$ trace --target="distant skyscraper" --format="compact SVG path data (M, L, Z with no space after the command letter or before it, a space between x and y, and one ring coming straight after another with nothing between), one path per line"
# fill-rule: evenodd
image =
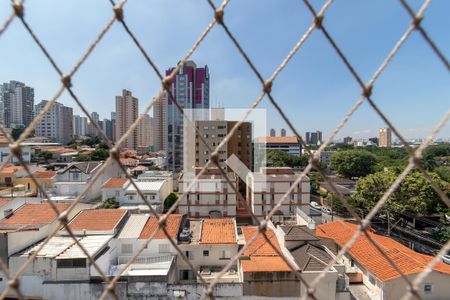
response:
M112 135L112 141L116 141L116 123L117 117L116 112L111 112L111 119Z
M37 125L35 129L35 134L38 136L42 136L47 137L56 142L60 143L65 144L69 143L73 136L73 111L71 107L67 107L60 103L55 102L50 109L46 113L41 120ZM35 113L37 114L44 109L45 105L50 101L43 100L35 106Z
M25 85L24 83L16 81L9 81L11 82L0 85L0 100L3 104L3 115L0 119L3 119L4 126L8 128L28 126L32 121L34 117L33 111L34 107L34 89Z
M272 137L276 136L276 132L274 128L273 128L271 129L270 130L270 136Z
M153 120L148 114L145 114L141 120L138 127L138 146L147 147L152 146L153 144L153 130L152 126Z
M351 144L353 139L352 138L351 136L348 136L343 138L343 143L346 144Z
M73 118L73 135L77 137L85 136L87 131L87 118L79 115L74 115Z
M281 131L281 136L284 137L286 136L286 129L282 128Z
M132 96L132 92L124 89L121 96L116 96L116 139L119 140L127 131L136 120L137 121L139 108L138 107L138 99ZM125 141L121 146L123 148L135 149L138 145L138 130L136 129L129 135Z
M101 121L102 127L102 129L108 138L108 139L113 140L113 134L112 121L108 119L103 119L103 121Z
M209 72L208 67L198 68L193 61L187 61L175 76L171 86L171 91L175 99L171 98L166 91L161 100L156 103L154 107L154 133L155 151L164 150L167 155L167 163L170 170L177 171L182 169L183 165L183 128L184 120L182 114L174 103L174 100L184 109L204 109L203 112L210 107L209 84ZM166 75L170 75L174 68L166 69Z
M322 133L321 131L318 131L314 132L306 132L305 139L306 137L306 144L311 145L318 145L322 144Z
M392 145L392 132L390 128L380 128L379 131L379 147L391 147Z

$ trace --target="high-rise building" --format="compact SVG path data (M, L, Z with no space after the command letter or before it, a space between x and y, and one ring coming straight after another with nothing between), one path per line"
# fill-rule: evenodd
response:
M282 128L281 131L281 137L285 137L286 135L286 129Z
M73 134L75 137L79 137L84 136L87 134L87 118L79 115L74 115L73 118Z
M392 133L391 128L387 127L389 128L380 128L379 131L379 147L391 147L392 145Z
M184 65L174 77L171 86L171 92L174 99L166 91L161 100L157 101L154 107L154 119L155 127L154 142L156 151L163 150L166 152L168 169L174 171L178 171L182 169L183 165L183 133L184 119L182 114L174 102L175 100L182 109L202 109L202 112L206 112L210 105L209 86L209 71L207 66L198 69L196 65L193 61L187 61ZM174 68L166 69L166 75L170 75Z
M113 134L112 121L108 119L103 119L103 121L98 121L101 122L101 127L105 134L108 138L108 139L113 140Z
M24 83L16 81L12 81L0 85L0 100L3 104L3 115L2 117L5 128L25 127L28 126L32 121L34 117L33 111L34 107L34 89L25 85Z
M116 141L116 121L117 117L116 112L111 112L111 122L112 134L111 139L112 141Z
M148 114L145 114L141 119L138 128L138 146L147 147L152 146L153 144L153 130L152 126L153 120Z
M351 144L353 139L352 138L351 136L348 136L343 138L343 143L346 144Z
M319 145L323 143L322 140L322 133L321 131L317 131L315 132L306 132L305 138L308 145Z
M40 122L36 125L35 132L37 136L42 136L47 137L54 141L60 143L65 144L69 143L73 136L74 129L73 128L73 111L71 107L67 107L60 103L54 102L49 111L46 112ZM35 106L35 113L38 114L42 111L49 101L43 100Z
M195 125L202 137L202 139L196 132L195 137L195 144L190 144L195 145L195 149L192 149L192 153L195 154L195 167L202 167L208 163L211 153L208 149L208 147L213 151L230 132L232 128L236 125L237 121L215 120L204 120L200 121L195 121ZM224 169L226 168L225 162L231 155L235 155L250 169L252 169L252 123L248 122L243 122L229 139L227 143L218 151L218 159L220 167ZM189 151L184 153L189 155ZM216 167L216 165L211 165L211 167ZM201 140L203 139L206 143L206 144Z
M116 96L116 139L119 140L127 131L136 120L137 121L139 108L138 107L138 99L132 96L132 92L124 89L121 96ZM138 131L139 130L135 129L120 146L123 148L136 149L138 145Z
M275 137L276 136L276 132L274 128L270 129L270 135L271 137Z
M91 136L96 136L98 135L98 131L95 125L93 124L97 124L101 129L102 127L100 123L99 116L100 115L96 112L92 112L91 114L91 118L93 121L95 123L89 122L88 121L87 134Z

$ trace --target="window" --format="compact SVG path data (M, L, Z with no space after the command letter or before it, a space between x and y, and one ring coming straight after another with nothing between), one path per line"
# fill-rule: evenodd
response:
M120 196L120 191L118 190L116 191L115 192L115 196L118 197Z
M121 252L124 254L131 254L133 250L132 244L122 244L121 247Z
M373 275L369 274L369 279L370 283L374 286L376 286L376 279Z
M231 252L228 250L222 250L220 259L230 259L231 257Z
M86 266L86 259L84 258L76 258L74 259L58 259L57 262L57 267L60 268L85 268Z
M169 244L159 244L159 253L165 253L169 252Z
M208 255L209 257L209 250L203 250L203 256L207 257Z
M423 289L425 294L431 294L433 291L433 285L431 284L424 284L424 288Z
M194 260L194 253L191 251L185 251L185 253L186 257L190 260Z

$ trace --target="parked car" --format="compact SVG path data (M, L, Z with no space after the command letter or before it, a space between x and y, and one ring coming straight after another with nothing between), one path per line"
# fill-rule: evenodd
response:
M443 262L450 265L450 255L443 255L442 258Z
M311 201L310 204L311 207L315 208L320 210L321 206L315 201Z
M321 211L326 214L331 214L331 209L330 209L326 207L322 207Z

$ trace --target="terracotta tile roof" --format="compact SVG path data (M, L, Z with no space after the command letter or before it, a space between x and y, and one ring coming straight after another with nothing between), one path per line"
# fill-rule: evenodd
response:
M52 177L56 176L56 171L37 171L32 174L37 178L48 179L54 178ZM24 177L31 178L31 176L29 175L28 175Z
M280 144L299 144L300 142L297 138L296 136L288 136L284 137L278 136L274 136L276 137L259 137L256 139L258 143L266 143L271 144L269 143Z
M277 253L260 233L256 239L243 253L243 258L249 258L240 260L243 272L289 272L292 270ZM257 227L247 226L241 228L246 242L252 239L258 232ZM276 248L281 251L281 250L274 232L268 228L267 235Z
M122 165L129 166L136 166L138 162L138 160L133 158L120 158L120 162Z
M168 232L171 238L176 239L181 225L182 218L182 214L172 214L168 216L166 226ZM157 218L152 215L147 221L138 239L147 239L158 229ZM156 234L153 239L167 239L167 238L163 231L159 230Z
M117 225L119 224L123 217L127 214L128 210L116 209L87 209L89 210L84 210L75 216L69 224L69 226L72 230L77 231L85 230L88 231L105 231L114 230Z
M127 178L111 178L106 182L104 183L103 188L122 188L123 186L128 180Z
M12 199L13 198L0 198L0 207L1 207L9 203Z
M2 174L11 174L16 172L20 170L22 170L25 168L22 166L16 166L12 165L10 166L4 167L0 172Z
M52 207L47 203L43 203L41 204L26 204L21 207L14 212L13 215L6 219L0 221L0 228L8 229L4 227L15 227L28 226L45 225L51 223L58 218ZM69 206L69 204L54 204L59 212L66 210Z
M415 274L423 271L426 266L433 258L432 256L424 255L416 252L410 249L398 242L388 237L382 236L369 232L369 235L398 267L405 275ZM356 260L379 279L383 281L388 281L400 277L400 275L369 241L363 233L356 241L353 246L348 249L348 253ZM335 221L335 222L319 225L316 230L317 236L331 238L341 247L350 240L358 229L358 225L342 221ZM450 266L440 262L432 269L439 272L450 274Z
M200 244L233 244L237 243L236 236L236 230L234 220L230 218L223 218L219 219L204 219L202 226L201 239Z

